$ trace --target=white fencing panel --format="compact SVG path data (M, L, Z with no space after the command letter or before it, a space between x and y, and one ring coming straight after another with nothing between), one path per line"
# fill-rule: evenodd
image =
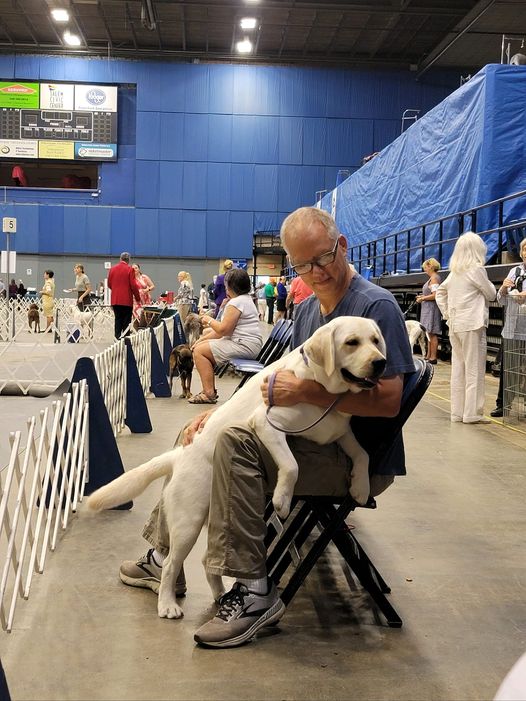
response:
M142 329L137 333L130 336L131 345L136 361L141 384L145 396L150 395L151 377L151 341L149 329Z
M27 425L27 437L23 440L21 430L10 434L11 455L8 466L0 475L0 565L2 569L0 581L0 621L4 630L11 632L18 598L28 598L34 572L43 573L48 551L57 548L59 532L67 527L71 513L75 511L82 498L87 477L88 455L88 397L86 381L73 385L71 392L42 411L39 416L30 418Z
M115 437L124 428L126 415L126 351L124 340L119 340L101 353L97 354L93 359L95 368Z

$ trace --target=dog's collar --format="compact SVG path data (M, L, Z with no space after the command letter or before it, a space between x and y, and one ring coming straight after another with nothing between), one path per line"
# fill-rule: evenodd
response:
M309 360L304 349L304 346L301 346L299 350L304 362L308 367L309 364Z

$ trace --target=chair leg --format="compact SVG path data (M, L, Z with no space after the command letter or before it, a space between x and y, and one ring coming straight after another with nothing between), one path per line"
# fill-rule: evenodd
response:
M318 521L316 516L307 508L307 515L304 510L300 510L284 533L282 539L280 539L270 553L267 559L267 572L277 586L290 565L294 560L296 554L312 532L312 530ZM297 558L297 564L301 567L301 559Z
M382 592L387 594L391 592L391 589L370 559L357 539L344 522L341 530L348 543L354 550L354 556L363 562L367 562L368 567ZM327 507L326 515L329 521L337 510L331 504L331 508Z
M402 626L402 620L390 602L386 599L385 594L391 591L353 534L343 526L334 531L332 540L352 571L356 576L362 586L369 594L385 617L389 627L398 628ZM325 528L329 527L328 523L332 523L333 519L322 507L319 511L320 520ZM336 511L333 506L331 510L336 514Z
M322 530L299 566L292 575L288 583L281 594L281 598L287 606L299 588L304 581L323 552L329 543L333 538L336 531L340 528L348 514L353 507L353 501L350 499L344 501L339 507L334 520ZM318 520L318 516L313 508L313 528Z

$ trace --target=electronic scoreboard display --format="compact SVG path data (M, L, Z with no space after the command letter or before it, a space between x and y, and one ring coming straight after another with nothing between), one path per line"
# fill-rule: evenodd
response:
M39 82L0 81L0 159L18 160L39 159L83 161L117 161L117 86Z

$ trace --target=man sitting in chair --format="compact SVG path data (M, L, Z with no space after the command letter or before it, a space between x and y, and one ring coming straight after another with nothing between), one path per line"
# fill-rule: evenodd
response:
M278 621L286 609L275 586L267 577L264 512L267 498L275 486L277 468L248 424L229 426L220 434L215 449L208 536L207 569L212 573L236 578L233 588L222 597L216 616L199 628L194 637L198 644L218 648L237 646L249 641L262 628ZM398 415L405 375L414 371L414 363L402 314L392 294L362 278L347 261L347 242L330 215L317 208L303 207L286 217L281 229L281 240L292 266L314 293L298 307L292 341L293 348L302 344L321 326L340 316L360 316L370 318L377 322L386 341L387 363L384 375L373 390L356 394L349 392L339 403L338 410L362 417L392 417ZM299 475L295 490L297 494L344 496L348 495L351 462L337 444L321 446L300 437L288 437L289 444L299 465ZM128 561L121 565L120 578L130 585L151 588L160 581L162 562L168 551L169 539L164 523L161 503L152 515L142 535L154 546L138 562ZM299 379L290 371L279 371L273 387L273 403L288 407L303 401L324 408L329 407L335 397L315 381ZM400 435L390 454L389 465L382 467L386 474L371 474L371 496L377 496L393 482L395 475L405 474L403 443ZM198 416L184 431L184 444L191 443L195 434L202 429L211 411ZM268 405L267 383L262 385L262 394ZM178 589L185 584L178 579Z

